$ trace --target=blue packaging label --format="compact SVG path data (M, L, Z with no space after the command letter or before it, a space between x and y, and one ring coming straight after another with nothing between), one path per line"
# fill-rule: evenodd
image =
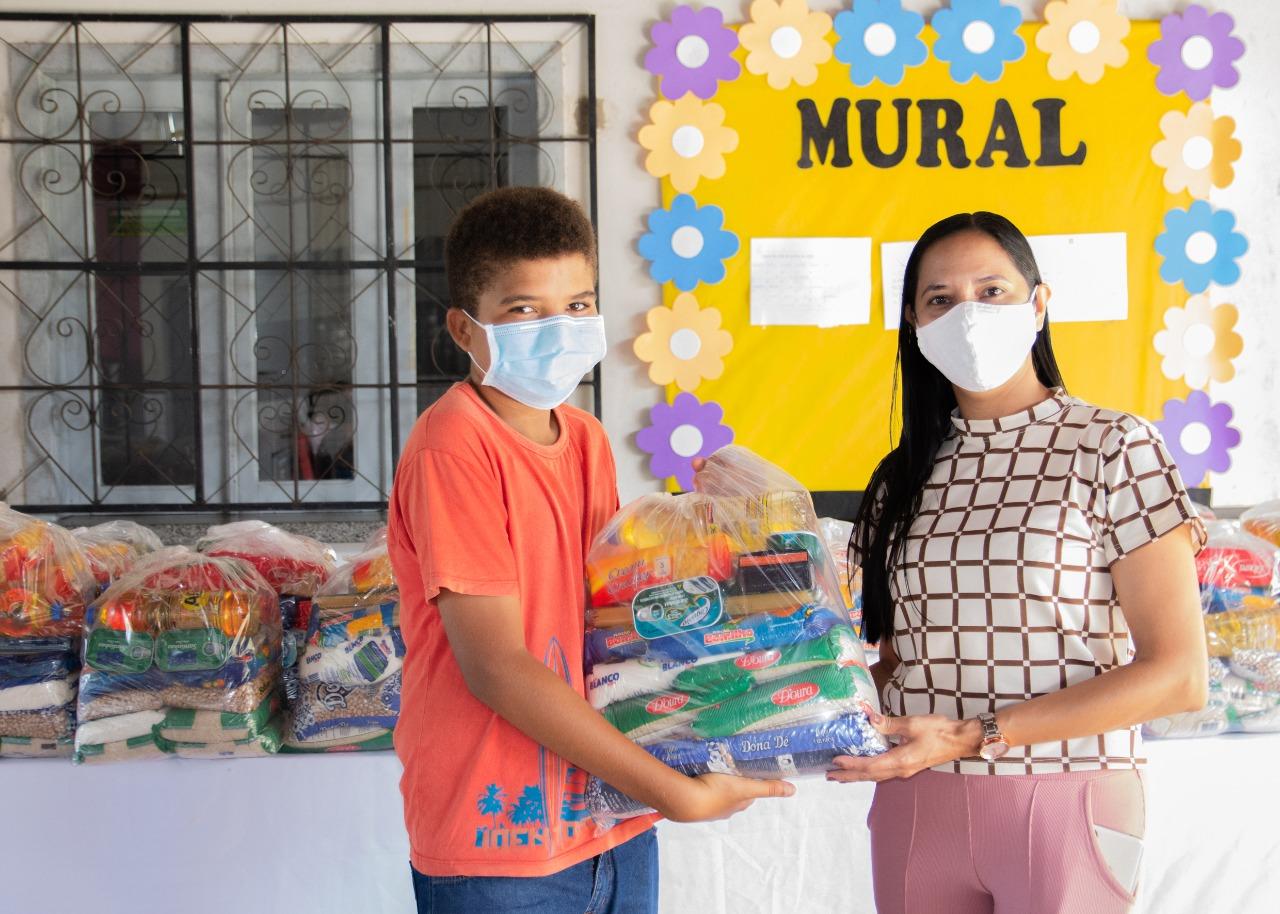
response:
M632 601L632 611L635 630L642 638L649 640L710 627L720 623L724 615L723 599L719 584L712 577L700 576L642 590Z

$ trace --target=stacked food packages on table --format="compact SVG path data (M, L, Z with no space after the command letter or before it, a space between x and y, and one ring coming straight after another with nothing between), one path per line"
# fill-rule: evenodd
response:
M181 547L166 547L142 558L91 605L85 615L83 658L75 748L76 762L158 757L218 758L264 755L278 751L282 734L281 657L281 620L277 596L256 568L241 559L206 555Z
M690 776L716 772L771 779L832 769L834 757L878 754L888 747L867 717L879 704L864 655L807 490L781 470L739 446L718 451L696 476L694 494L645 496L623 509L594 541L588 560L589 610L584 654L589 701L617 728L664 763ZM588 806L597 820L608 821L644 813L644 806L595 778L588 787Z
M336 569L336 555L333 549L314 539L289 532L260 520L249 520L210 527L196 545L198 551L213 556L240 559L250 564L261 574L278 598L283 629L282 642L285 698L292 702L297 696L296 668L300 647L310 626L312 599L321 585Z
M1243 515L1240 521L1213 521L1207 525L1208 541L1196 560L1209 656L1209 697L1203 710L1169 716L1144 724L1144 735L1163 738L1209 736L1225 733L1280 731L1280 535L1280 504L1268 511L1266 506ZM1271 541L1254 534L1271 532Z
M285 752L323 752L389 749L399 713L402 663L404 647L399 625L399 596L390 565L385 528L373 536L360 553L337 568L314 596L306 638L300 642L297 666L298 695L291 697L284 747Z
M96 593L97 585L81 546L66 529L20 513L0 503L0 757L64 756L70 754L80 665L79 640L85 607Z

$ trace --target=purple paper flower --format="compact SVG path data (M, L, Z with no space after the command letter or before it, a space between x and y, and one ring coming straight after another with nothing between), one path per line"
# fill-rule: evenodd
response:
M1201 101L1208 97L1214 87L1229 88L1237 84L1240 77L1233 63L1244 54L1244 43L1232 34L1234 20L1229 14L1222 12L1211 14L1201 5L1190 5L1183 14L1170 14L1161 21L1161 38L1151 44L1147 52L1148 59L1160 68L1156 81L1157 89L1168 96L1183 91L1194 101Z
M673 9L670 20L657 22L651 30L652 47L645 56L644 67L660 79L660 92L669 99L678 99L691 91L700 99L710 99L717 91L719 81L735 80L740 74L740 66L732 56L738 45L738 33L724 26L722 12L713 7L696 10L684 4Z
M733 442L734 432L722 423L724 409L715 402L702 403L692 393L680 393L671 405L659 403L650 412L651 424L637 434L637 445L651 455L650 468L652 474L660 479L674 476L682 489L687 491L692 488L694 474L692 462L697 457L707 457Z
M1230 450L1239 445L1241 437L1239 431L1229 425L1233 418L1233 409L1227 403L1213 403L1203 391L1192 391L1185 401L1172 399L1164 403L1162 419L1155 423L1187 485L1198 486L1208 472L1225 472L1231 465Z

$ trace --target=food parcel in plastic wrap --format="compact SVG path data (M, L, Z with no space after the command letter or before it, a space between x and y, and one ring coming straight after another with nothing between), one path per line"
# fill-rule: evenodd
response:
M1280 547L1280 501L1272 501L1257 506L1243 513L1239 519L1245 532L1269 542L1273 545Z
M142 556L162 548L162 544L158 536L152 531L135 522L124 520L115 520L88 527L79 527L71 531L83 549L90 568L96 579L100 590L105 590L107 586L122 575Z
M696 477L694 494L646 496L624 508L595 540L588 559L589 605L585 650L589 701L617 728L664 763L691 776L714 772L769 778L827 771L836 755L876 755L888 747L868 720L867 709L879 707L860 641L851 626L828 549L822 541L808 492L782 471L741 447L730 447L715 453ZM642 805L595 779L588 788L588 806L599 821L643 813Z
M299 650L309 628L312 598L322 584L336 569L336 554L331 548L311 538L289 532L259 520L249 520L210 527L196 545L197 550L208 555L241 559L255 567L278 597L284 635L282 644L285 693L289 701L297 696L296 665Z
M203 555L182 547L168 547L146 556L93 603L86 614L75 757L78 762L177 755L181 757L218 758L269 754L279 750L283 708L279 692L281 631L278 598L255 568L241 560Z
M21 514L0 503L0 756L65 755L70 751L79 669L79 636L85 608L97 588L81 546L64 528Z
M1206 705L1202 710L1174 715L1144 724L1146 736L1165 738L1209 736L1233 732L1266 732L1280 729L1280 655L1280 548L1245 531L1240 523L1218 520L1207 525L1208 541L1196 560L1209 654L1209 691Z
M337 568L314 597L308 632L300 644L296 673L298 684L296 696L290 696L289 720L282 752L321 752L388 749L392 747L392 732L399 716L401 669L405 649L399 626L399 596L388 559L385 528L372 537L360 553Z
M1280 547L1245 532L1237 522L1217 521L1207 525L1208 541L1196 559L1210 656L1228 658L1236 649L1280 650Z

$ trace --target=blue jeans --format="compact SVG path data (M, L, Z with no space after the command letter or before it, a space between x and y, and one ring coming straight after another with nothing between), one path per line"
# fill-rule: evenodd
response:
M505 877L427 876L411 868L418 914L462 914L520 912L535 914L656 914L658 907L658 854L655 830L650 829L627 842L598 856L551 875L540 877Z

